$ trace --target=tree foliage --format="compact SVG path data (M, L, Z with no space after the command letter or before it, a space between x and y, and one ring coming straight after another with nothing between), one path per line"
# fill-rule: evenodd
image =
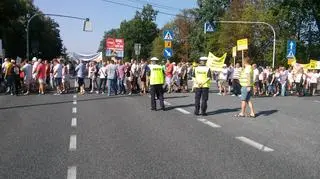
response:
M36 7L35 7L32 0L2 0L0 3L0 37L3 41L3 47L5 50L7 57L15 58L16 56L25 57L26 55L26 30L27 22L30 17L35 14L44 14ZM59 56L64 53L66 49L63 48L62 41L60 37L59 25L50 18L41 16L37 16L34 20L31 21L29 30L30 48L30 56L37 56L42 58L46 58L50 59L54 57Z
M215 23L215 32L204 34L203 26L205 22L223 21L260 21L268 23L274 27L276 34L276 65L283 65L287 64L286 54L287 52L287 40L295 40L297 43L297 52L296 57L300 63L308 62L310 58L316 59L320 57L320 35L319 31L320 27L320 1L316 0L252 0L248 1L238 0L197 0L198 7L191 9L182 10L174 19L166 24L158 31L154 22L156 15L150 6L141 12L137 12L134 19L122 22L119 32L126 39L127 47L126 54L129 58L133 57L133 42L148 42L143 45L143 57L148 57L151 55L161 57L163 53L163 45L162 34L164 29L172 29L176 35L173 44L174 55L172 60L179 61L184 58L192 62L201 56L213 52L215 55L220 56L227 51L228 55L227 62L231 60L231 53L232 49L236 44L238 39L249 38L249 50L244 53L251 57L256 64L265 65L272 65L273 39L273 32L267 25L259 24L239 24ZM242 57L240 52L238 55L238 61ZM159 34L154 34L157 30Z

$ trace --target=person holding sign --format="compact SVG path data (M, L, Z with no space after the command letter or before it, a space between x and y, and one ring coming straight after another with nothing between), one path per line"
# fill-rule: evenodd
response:
M252 101L251 102L251 98L253 91L254 82L253 77L254 76L253 67L250 65L249 60L250 60L248 57L243 60L244 67L240 75L240 85L242 86L241 91L241 112L238 114L234 116L237 117L245 117L246 107L248 103L250 110L250 114L247 116L250 117L254 118L256 117L255 114Z
M209 89L211 82L211 73L210 68L206 66L206 61L209 59L206 57L201 57L200 60L200 65L194 69L193 78L195 90L195 109L194 113L195 115L199 115L200 107L200 98L201 100L201 112L202 116L207 116L206 109L207 111L207 103L209 95Z

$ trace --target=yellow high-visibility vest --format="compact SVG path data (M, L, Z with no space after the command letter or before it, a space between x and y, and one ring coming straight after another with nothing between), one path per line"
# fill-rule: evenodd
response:
M164 77L163 70L162 66L158 65L149 65L150 71L150 85L153 85L164 84Z
M249 66L248 66L244 68L243 69L241 72L239 82L240 80L240 85L245 87L249 85L248 84L247 74L249 73L250 74L250 78L251 84L249 84L251 86L255 85L254 84L253 79L254 74L253 73L253 69L251 65Z
M198 83L204 84L200 87L205 88L209 88L211 83L211 82L210 78L208 81L208 75L210 68L206 66L199 66L195 68L195 81ZM194 86L198 88L200 86Z

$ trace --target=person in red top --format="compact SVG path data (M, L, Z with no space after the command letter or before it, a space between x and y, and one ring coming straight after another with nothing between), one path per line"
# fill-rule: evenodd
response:
M44 95L44 86L46 79L46 66L47 65L43 64L42 59L37 67L37 77L39 84L39 95Z
M167 62L165 66L166 67L165 74L166 78L165 76L166 82L166 86L168 89L168 93L171 93L171 82L172 80L174 67L172 63L170 63L170 60L167 60Z

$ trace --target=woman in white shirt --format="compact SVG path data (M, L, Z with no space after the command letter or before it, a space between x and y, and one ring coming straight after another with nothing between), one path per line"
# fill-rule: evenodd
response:
M95 86L97 82L96 81L96 77L97 69L94 63L95 62L91 62L90 61L88 70L89 74L88 72L88 77L90 80L90 85L91 89L90 93L93 93Z
M309 80L310 86L310 93L313 97L314 96L317 89L318 80L320 76L319 72L318 74L316 70L313 70L309 75L308 73L308 77L311 79Z
M106 93L106 89L107 73L107 64L108 63L104 62L103 61L102 66L99 70L99 73L98 71L100 81L99 82L99 87L97 91L97 95L98 94L101 92L101 94L105 94ZM102 93L101 90L101 88L102 89Z

